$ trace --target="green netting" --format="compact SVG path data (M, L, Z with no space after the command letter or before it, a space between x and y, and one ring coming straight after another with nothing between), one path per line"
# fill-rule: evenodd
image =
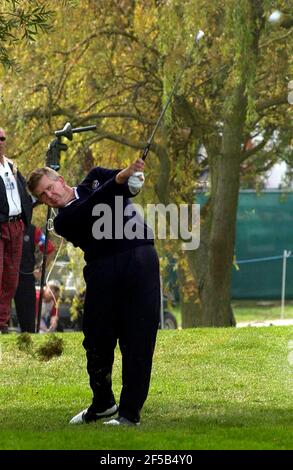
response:
M284 250L291 251L293 256L293 193L283 193L279 191L269 191L263 192L259 195L252 191L240 191L237 218L235 255L237 259L239 270L233 268L232 283L232 297L236 299L280 299L281 295L283 257ZM287 258L286 299L293 299L293 257Z

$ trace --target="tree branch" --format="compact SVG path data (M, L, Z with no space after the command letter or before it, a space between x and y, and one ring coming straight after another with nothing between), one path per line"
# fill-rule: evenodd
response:
M152 51L156 56L160 57L160 52L159 54L158 50L153 47L149 46L143 41L142 41L137 37L133 34L129 33L125 31L117 30L103 30L99 31L100 36L101 35L107 35L109 36L114 35L118 35L123 36L139 44L142 44L146 49Z
M289 30L291 31L287 32L281 36L279 36L265 43L260 45L260 49L263 48L267 47L273 43L279 41L283 40L284 39L290 35L292 34L293 30Z
M269 139L268 137L267 139L265 139L260 143L251 149L248 150L244 152L243 153L240 159L240 163L242 163L247 159L258 152L260 150L265 147Z
M85 44L88 45L89 42L93 39L97 37L97 33L93 33L86 38L78 43L72 48L70 50L64 51L56 50L53 52L59 54L64 55L69 55L73 53L77 50L79 50L79 48Z
M276 97L266 100L260 101L256 106L256 110L257 112L261 112L264 111L264 110L274 106L278 106L284 104L288 104L288 98L287 94L284 94L284 95Z
M47 133L44 133L39 135L36 138L31 141L30 145L27 146L27 147L20 151L16 153L11 156L12 159L16 159L22 155L27 154L31 153L30 152L34 147L36 145L43 139L49 136ZM44 161L45 159L45 155L46 149L44 146Z
M80 125L81 124L90 120L91 119L96 119L115 118L122 118L128 120L135 120L143 124L150 125L155 125L155 121L153 121L137 114L130 113L124 112L109 112L107 113L95 113L89 114L84 117L80 118L76 117L76 119Z
M59 101L63 91L66 82L72 70L85 53L88 47L88 42L73 61L69 62L69 65L67 61L63 66L63 70L59 79L59 81L57 85L57 92L54 101L56 103Z
M137 150L144 150L147 144L146 142L134 142L121 135L111 133L106 131L102 129L98 129L97 134L98 134L96 139L94 140L97 142L106 139ZM161 156L164 151L163 147L158 144L153 143L155 144L152 144L150 150L152 151L159 156L160 154Z

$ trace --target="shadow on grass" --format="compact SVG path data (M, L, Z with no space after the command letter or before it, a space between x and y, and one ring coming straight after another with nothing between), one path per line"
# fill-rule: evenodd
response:
M141 426L137 428L111 428L103 426L103 419L92 424L72 426L68 424L69 420L75 412L70 413L67 408L53 408L49 410L43 410L37 407L33 410L20 409L2 410L0 421L0 449L21 450L21 449L34 450L48 449L57 450L147 450L236 449L293 449L293 410L261 406L230 406L227 410L227 403L225 407L200 406L189 416L177 414L172 414L170 407L164 407L166 412L155 415L147 411L143 413Z

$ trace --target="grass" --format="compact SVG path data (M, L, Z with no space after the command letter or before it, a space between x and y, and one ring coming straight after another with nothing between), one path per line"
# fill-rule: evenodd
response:
M279 320L281 317L281 309L280 302L275 300L271 301L245 300L232 300L232 306L235 318L237 323L244 322L259 322L271 320ZM287 301L284 311L284 319L293 319L293 301ZM176 303L176 306L170 307L168 311L172 312L176 319L179 326L181 326L181 316L180 305Z
M1 336L0 427L0 449L40 449L159 450L234 449L293 449L293 416L292 401L293 367L289 362L293 329L289 327L269 327L264 328L171 330L159 331L155 354L152 381L148 399L143 409L141 427L133 429L107 428L100 422L83 426L71 426L67 423L71 417L89 404L91 397L85 366L85 356L81 345L82 333L67 333L57 335L64 340L64 351L62 355L45 362L17 348L17 334ZM113 374L113 387L118 400L120 390L121 360L117 350ZM48 335L35 335L33 339L35 348L42 345Z
M233 301L232 305L235 316L237 322L248 321L258 321L275 320L281 318L281 307L280 302L274 301ZM285 306L284 313L284 319L293 319L293 302L287 302Z

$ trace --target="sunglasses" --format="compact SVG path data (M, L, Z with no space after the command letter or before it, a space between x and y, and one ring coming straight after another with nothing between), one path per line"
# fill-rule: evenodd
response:
M6 140L6 137L5 136L1 136L0 138L0 142L1 140L2 142Z

